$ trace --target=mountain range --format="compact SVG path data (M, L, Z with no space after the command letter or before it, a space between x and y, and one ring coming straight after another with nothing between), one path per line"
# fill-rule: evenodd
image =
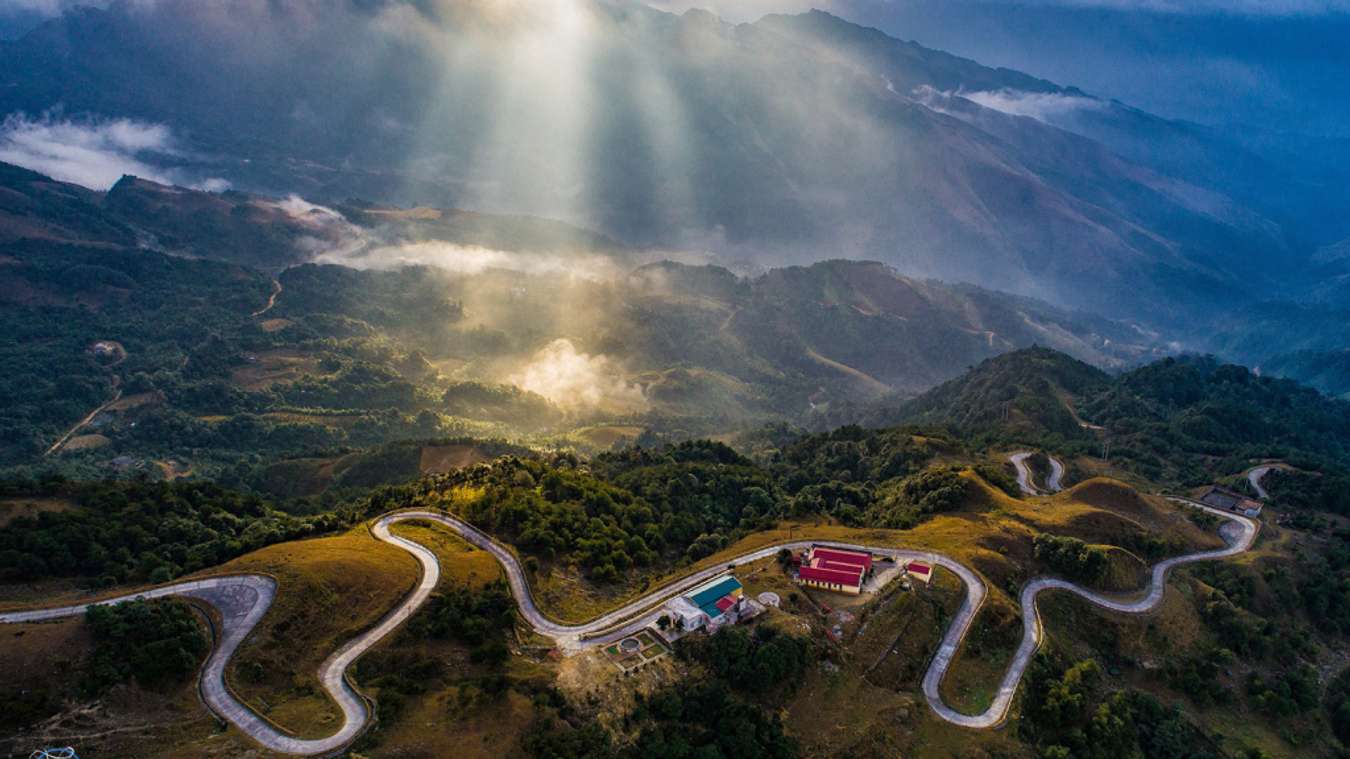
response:
M880 262L835 260L742 273L708 263L668 261L557 221L422 207L409 209L353 202L331 207L237 191L207 192L126 176L106 191L92 190L0 163L0 314L19 340L0 355L13 405L0 426L10 460L23 460L123 388L140 399L133 414L105 414L94 459L145 448L192 430L198 445L225 448L223 420L256 415L297 426L278 442L248 437L250 447L291 452L398 439L411 434L485 432L550 440L603 424L672 434L727 432L770 421L822 425L885 398L910 397L993 355L1032 345L1051 346L1098 365L1120 369L1166 353L1161 337L1132 325L981 287L908 277ZM102 365L89 347L101 341L121 346L117 370ZM36 381L35 367L65 367L55 379ZM177 432L158 431L146 412Z
M379 203L433 205L558 218L634 247L702 250L767 266L843 257L880 260L907 275L968 282L1184 331L1217 307L1303 293L1311 284L1300 277L1318 246L1350 236L1345 188L1201 127L1158 117L1063 86L907 43L818 11L732 26L700 10L673 16L636 3L574 0L495 12L471 3L452 10L400 1L336 4L319 14L314 3L240 3L229 15L197 3L169 0L72 11L0 46L0 112L67 121L97 130L113 118L166 126L173 139L156 158L167 173L331 204L356 196Z

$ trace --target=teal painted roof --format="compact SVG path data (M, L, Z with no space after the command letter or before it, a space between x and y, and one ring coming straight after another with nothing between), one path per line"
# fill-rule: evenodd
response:
M716 601L742 587L741 583L734 577L728 576L687 597L712 617L717 617L721 612L715 608Z

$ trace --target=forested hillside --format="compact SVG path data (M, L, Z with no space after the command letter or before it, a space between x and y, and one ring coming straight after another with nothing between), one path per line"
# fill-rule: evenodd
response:
M882 402L861 416L867 423L935 425L989 445L1027 444L1071 455L1100 457L1105 454L1121 467L1155 481L1192 485L1245 469L1251 461L1270 458L1307 462L1311 468L1350 468L1350 404L1288 380L1258 376L1242 366L1227 365L1211 357L1168 358L1112 377L1056 351L1032 349L1012 352L984 362L965 375L906 403Z
M1022 346L1046 343L1098 364L1120 366L1152 355L1156 348L1124 325L992 291L908 278L876 262L831 261L742 277L722 267L661 262L637 267L616 245L563 224L435 209L393 209L352 202L337 210L234 192L210 193L128 178L99 194L10 166L0 177L7 189L0 233L11 235L0 271L0 319L17 339L1 354L11 404L0 417L0 465L28 475L55 468L80 477L228 477L231 482L275 483L276 458L295 462L288 494L316 492L341 479L353 452L394 442L470 436L600 451L619 445L741 432L778 420L824 428L879 396L913 394L960 373L970 363ZM335 263L302 263L322 248L350 243L363 249ZM427 472L435 453L424 466L400 465L397 480Z

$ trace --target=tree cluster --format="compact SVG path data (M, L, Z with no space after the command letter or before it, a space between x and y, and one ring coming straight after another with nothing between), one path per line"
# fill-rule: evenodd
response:
M113 685L133 680L143 687L151 688L183 681L194 673L207 649L207 639L192 612L184 602L175 600L149 602L135 601L109 606L90 606L86 612L86 620L95 642L95 648L84 677L84 688L90 694L96 694Z
M1036 536L1034 543L1034 555L1037 560L1045 563L1055 572L1076 581L1086 583L1097 583L1105 577L1109 568L1109 557L1106 551L1099 547L1090 545L1076 538L1043 533Z

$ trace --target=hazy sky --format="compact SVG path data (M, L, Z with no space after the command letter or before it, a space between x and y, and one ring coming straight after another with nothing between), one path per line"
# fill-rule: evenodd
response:
M746 21L768 12L799 12L814 6L901 38L969 57L989 65L1009 67L1175 118L1350 136L1350 7L1350 0L649 0L652 5L675 11L692 6L712 9L731 20Z
M646 0L652 6L676 12L695 6L711 9L731 21L751 21L770 12L800 12L816 6L856 22L879 28L894 36L962 55L989 65L1009 67L1106 97L1113 97L1161 115L1227 125L1240 124L1350 137L1350 8L1350 0ZM18 35L41 20L74 5L105 5L115 0L0 0L0 37ZM395 2L400 0L352 0L360 3ZM135 4L150 4L156 0L121 0Z
M1011 6L1052 6L1162 12L1181 15L1204 15L1218 13L1265 16L1325 14L1350 10L1350 0L989 0L988 4ZM883 8L917 4L903 0L775 0L648 0L652 6L675 11L696 7L712 10L727 19L739 21L752 20L766 13L793 13L816 8L824 10L849 10L865 4ZM64 0L18 0L38 4L60 3ZM945 4L973 4L966 0L944 0Z

